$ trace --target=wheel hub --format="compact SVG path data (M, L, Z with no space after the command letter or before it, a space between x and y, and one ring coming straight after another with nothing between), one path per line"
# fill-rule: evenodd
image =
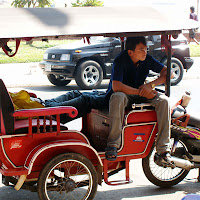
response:
M64 186L66 193L71 192L76 188L76 184L72 179L69 179L65 180Z
M89 78L93 77L93 74L90 72L87 73L87 78Z

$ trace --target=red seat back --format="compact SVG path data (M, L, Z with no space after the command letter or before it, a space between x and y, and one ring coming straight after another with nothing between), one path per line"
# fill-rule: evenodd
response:
M14 108L12 100L10 96L2 79L0 79L0 119L0 127L1 135L10 134L12 134L14 131L14 117L12 115L14 111Z

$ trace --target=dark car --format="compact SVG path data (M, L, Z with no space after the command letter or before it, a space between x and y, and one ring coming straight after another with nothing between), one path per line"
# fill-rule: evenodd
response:
M98 36L96 37L90 37L90 44L84 43L83 40L66 45L57 46L52 48L47 49L44 55L44 60L40 63L40 67L41 67L51 83L57 86L63 86L69 84L73 78L81 89L93 89L98 87L101 83L103 78L104 79L110 78L112 66L113 61L117 55L121 50L121 43L118 38L106 37ZM182 80L184 69L188 69L193 65L193 61L190 57L190 52L187 40L182 34L176 39L172 39L172 46L173 50L172 59L172 69L175 74L175 76L172 81L172 85L176 85ZM161 38L158 34L154 36L147 36L148 53L154 57L158 60L165 64L167 63L167 58L166 53L161 47Z

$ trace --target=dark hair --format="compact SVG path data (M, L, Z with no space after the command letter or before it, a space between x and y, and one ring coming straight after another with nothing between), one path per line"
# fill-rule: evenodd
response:
M190 8L190 9L192 12L193 14L195 10L195 9L192 5Z
M126 50L135 50L137 44L138 45L140 43L145 44L143 45L147 46L146 40L144 36L139 36L137 37L128 37L126 40Z

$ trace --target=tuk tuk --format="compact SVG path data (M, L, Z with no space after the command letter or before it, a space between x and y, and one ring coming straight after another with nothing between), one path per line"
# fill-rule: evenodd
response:
M60 115L66 113L71 117L76 117L78 111L73 107L61 107L20 110L15 111L12 100L2 79L0 81L0 172L3 176L4 185L14 184L16 190L23 188L33 191L37 191L40 200L67 199L85 200L94 198L98 187L104 181L109 185L116 185L127 184L132 182L129 176L129 160L140 158L145 159L152 151L157 131L157 120L155 111L149 108L150 105L135 105L132 110L128 111L124 117L124 125L122 133L122 145L118 152L118 158L114 161L106 161L104 149L101 148L94 142L99 139L99 134L109 132L109 118L107 114L98 110L94 110L82 119L83 129L80 131L70 130L64 125L60 123ZM0 26L3 27L0 33L0 39L5 52L10 56L14 56L8 52L7 43L10 40L16 40L16 53L20 44L20 40L39 40L43 38L51 39L77 37L84 37L89 41L89 36L120 37L122 42L122 50L124 47L124 37L135 36L158 35L162 35L163 47L167 48L168 60L168 70L166 95L170 96L171 52L170 38L175 37L184 30L198 27L197 23L190 20L174 19L174 15L167 15L151 7L139 6L134 7L106 8L64 8L60 9L52 8L32 8L2 9L0 13L1 18ZM164 188L179 183L187 174L187 170L181 168L175 167L173 176L167 180L157 184ZM109 181L109 177L117 173L122 169L126 169L125 180ZM132 133L145 133L141 139L136 134L133 139ZM132 140L138 140L133 145ZM145 12L145 16L140 14ZM18 120L19 117L24 119Z

